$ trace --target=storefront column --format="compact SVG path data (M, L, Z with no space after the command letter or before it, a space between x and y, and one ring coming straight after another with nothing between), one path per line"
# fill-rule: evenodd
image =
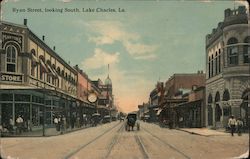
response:
M32 97L34 96L30 95L30 116L29 120L30 118L30 123L32 123Z
M0 125L2 125L2 104L0 102Z
M15 123L16 122L15 117L15 94L13 92L12 97L13 97L12 100L12 118L14 122ZM16 125L17 124L15 124L15 125Z
M211 103L212 111L213 116L212 121L213 124L212 124L214 128L216 126L215 115L215 103Z

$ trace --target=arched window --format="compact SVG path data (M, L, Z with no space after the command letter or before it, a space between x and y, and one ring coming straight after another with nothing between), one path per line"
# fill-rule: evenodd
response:
M228 60L230 61L228 61L230 65L237 65L238 63L238 46L233 45L233 44L237 44L238 42L239 41L235 38L233 37L229 39L227 43L227 45L229 45L227 48Z
M221 70L221 49L219 49L218 63L218 71L220 74Z
M208 61L209 69L208 67L209 75L209 79L211 76L211 58L209 56L209 63Z
M226 89L223 94L223 101L227 101L230 100L230 95L228 90Z
M215 75L214 74L214 70L213 72L214 68L214 56L212 54L211 67L211 76Z
M217 76L218 72L218 54L216 50L215 63L215 73Z
M14 45L10 45L6 47L7 58L5 59L7 60L6 63L7 67L5 68L7 68L7 72L16 72L16 68L17 56L17 51L16 47L12 46Z
M243 48L243 55L244 61L242 62L246 63L250 63L249 57L250 55L250 36L249 36L245 38L244 43L246 43Z
M219 102L220 100L220 95L218 91L217 93L216 91L215 102Z

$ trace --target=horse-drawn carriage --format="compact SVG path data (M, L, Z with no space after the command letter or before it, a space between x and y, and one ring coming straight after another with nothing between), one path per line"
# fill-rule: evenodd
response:
M136 126L138 131L139 129L140 131L140 125L138 121L137 120L137 114L135 113L130 113L128 114L126 120L127 118L125 125L126 123L125 128L127 131L128 131L132 130L132 132L135 126Z

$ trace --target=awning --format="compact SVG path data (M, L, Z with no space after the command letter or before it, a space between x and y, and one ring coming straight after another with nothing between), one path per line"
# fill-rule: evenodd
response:
M156 115L160 115L160 114L162 110L163 109L160 109L158 110Z
M35 64L39 63L39 59L33 54L31 54L33 64L34 63Z
M40 59L39 61L40 61L41 68L43 72L49 72L46 65L44 64L43 60Z
M49 71L49 72L52 76L57 77L57 73L55 73L53 69L52 69L50 65L47 65L47 67Z

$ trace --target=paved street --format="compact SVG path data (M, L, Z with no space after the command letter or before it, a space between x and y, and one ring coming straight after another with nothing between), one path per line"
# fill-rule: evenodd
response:
M128 159L142 159L146 158L155 159L183 159L187 158L198 159L202 158L207 159L214 158L218 159L233 158L239 156L248 150L248 145L249 137L246 133L241 136L236 136L232 137L227 133L223 133L207 136L193 134L183 131L173 129L161 128L158 125L141 122L141 131L125 131L124 124L118 121L78 131L63 135L50 137L34 137L12 138L1 138L1 153L4 158L12 158L27 159L31 158L42 159L46 158L51 159L63 158L80 159L97 159L101 158Z

